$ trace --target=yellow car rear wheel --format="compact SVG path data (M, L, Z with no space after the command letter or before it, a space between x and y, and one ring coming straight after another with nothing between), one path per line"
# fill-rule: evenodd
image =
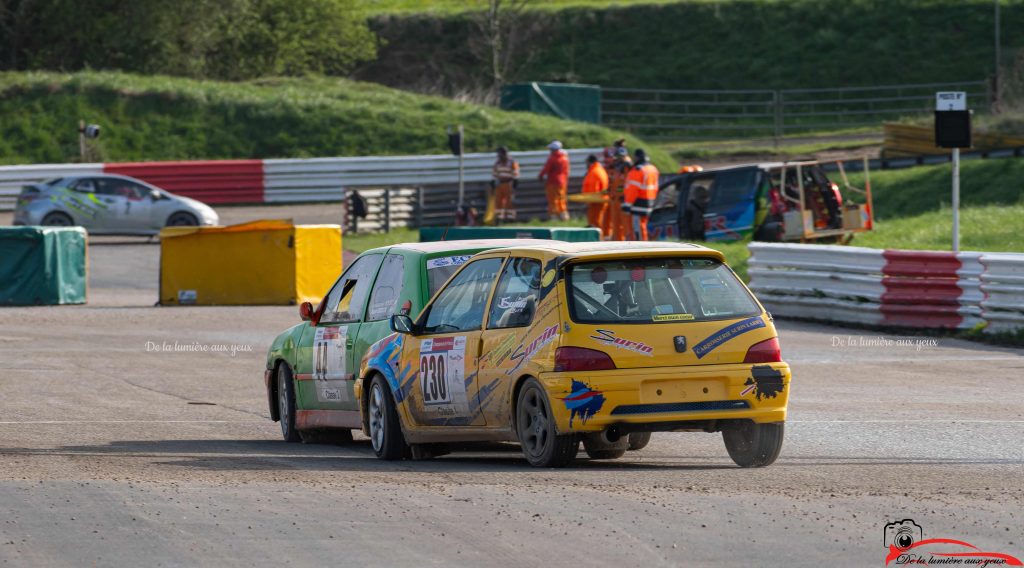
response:
M762 467L772 464L778 457L782 446L784 434L784 423L757 424L752 421L746 420L736 423L722 430L723 438L729 455L736 464L742 467Z
M576 434L557 435L549 400L541 384L532 377L525 382L518 395L516 410L516 430L524 455L530 464L536 467L564 467L574 460L579 448L580 439Z

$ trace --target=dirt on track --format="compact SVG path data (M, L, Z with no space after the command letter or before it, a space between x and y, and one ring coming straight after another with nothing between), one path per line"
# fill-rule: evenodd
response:
M649 447L615 462L580 459L566 470L539 470L528 467L515 444L478 445L431 461L381 462L361 435L352 446L286 444L268 414L262 375L266 348L275 335L298 320L295 307L154 307L158 246L128 240L126 244L92 244L90 305L0 309L0 364L4 395L0 401L0 564L15 566L369 565L556 566L884 565L883 528L887 522L913 518L930 537L958 538L988 550L1024 557L1024 351L943 338L911 338L911 346L877 346L878 333L779 321L783 352L795 371L783 455L774 466L751 471L733 466L717 433L656 433Z

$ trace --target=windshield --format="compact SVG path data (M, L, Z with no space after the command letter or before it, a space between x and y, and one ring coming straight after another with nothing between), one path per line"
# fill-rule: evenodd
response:
M751 295L726 266L715 259L699 258L648 258L644 259L622 259L573 265L568 272L568 286L572 319L580 323L653 323L699 321L748 317L759 314L760 310Z

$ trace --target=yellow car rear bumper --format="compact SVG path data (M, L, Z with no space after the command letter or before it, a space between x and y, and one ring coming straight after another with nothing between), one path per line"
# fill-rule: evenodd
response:
M756 364L744 364L628 369L588 372L541 373L540 378L546 389L559 432L587 432L600 431L614 425L645 424L652 430L685 428L685 423L715 420L750 419L758 423L782 422L786 419L791 373L787 363Z

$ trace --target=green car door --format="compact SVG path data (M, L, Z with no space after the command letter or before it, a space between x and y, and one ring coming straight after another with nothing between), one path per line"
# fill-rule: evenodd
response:
M384 258L384 254L367 254L356 259L327 295L322 315L317 326L305 326L295 357L297 396L296 404L299 409L320 410L357 410L353 393L354 373L358 370L359 356L364 351L356 348L374 281Z

